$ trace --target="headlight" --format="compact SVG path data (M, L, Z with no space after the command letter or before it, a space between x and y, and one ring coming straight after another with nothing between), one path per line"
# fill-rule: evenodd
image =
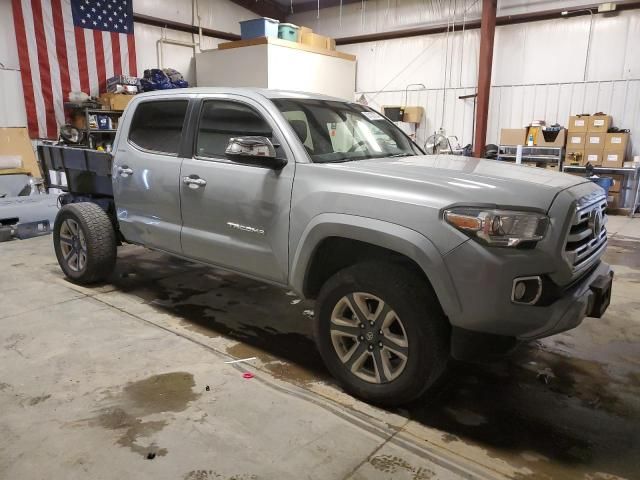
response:
M450 208L444 212L444 218L447 222L467 235L475 237L489 245L503 247L514 247L527 242L536 242L544 238L549 222L547 215L537 213L505 210L496 210L468 207Z

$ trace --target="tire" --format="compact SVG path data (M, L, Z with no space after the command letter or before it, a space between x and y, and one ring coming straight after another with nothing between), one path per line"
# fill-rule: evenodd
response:
M328 369L347 392L370 403L388 407L404 405L420 398L432 387L445 371L449 357L449 325L430 286L417 273L396 264L377 262L366 262L349 267L336 273L323 285L318 296L314 321L314 334L319 351ZM361 317L373 312L368 321L360 322L360 318L354 318L353 304L358 311L354 315ZM380 307L381 300L387 307Z
M89 284L105 280L114 269L117 251L115 231L109 217L98 205L88 202L67 204L60 209L55 219L53 235L55 252L60 266L64 273L73 283L82 284Z

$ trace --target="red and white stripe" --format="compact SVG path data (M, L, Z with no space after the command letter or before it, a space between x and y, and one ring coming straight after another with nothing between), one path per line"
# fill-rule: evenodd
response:
M59 125L66 123L63 105L71 91L81 91L93 96L106 92L106 79L116 74L137 75L134 35L74 27L70 0L12 0L13 13L30 138L56 138Z

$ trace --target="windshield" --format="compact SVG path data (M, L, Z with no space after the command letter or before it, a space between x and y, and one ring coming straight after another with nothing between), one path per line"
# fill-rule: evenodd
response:
M335 101L304 99L272 99L274 103L291 125L310 156L313 162L341 162L393 156L411 156L423 154L418 147L396 126L378 113L359 104Z

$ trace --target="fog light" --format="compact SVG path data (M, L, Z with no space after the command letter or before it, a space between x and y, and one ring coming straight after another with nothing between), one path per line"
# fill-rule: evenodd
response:
M533 276L531 277L522 277L514 279L512 290L511 299L512 303L531 305L536 303L539 299L542 293L542 281L540 276Z

